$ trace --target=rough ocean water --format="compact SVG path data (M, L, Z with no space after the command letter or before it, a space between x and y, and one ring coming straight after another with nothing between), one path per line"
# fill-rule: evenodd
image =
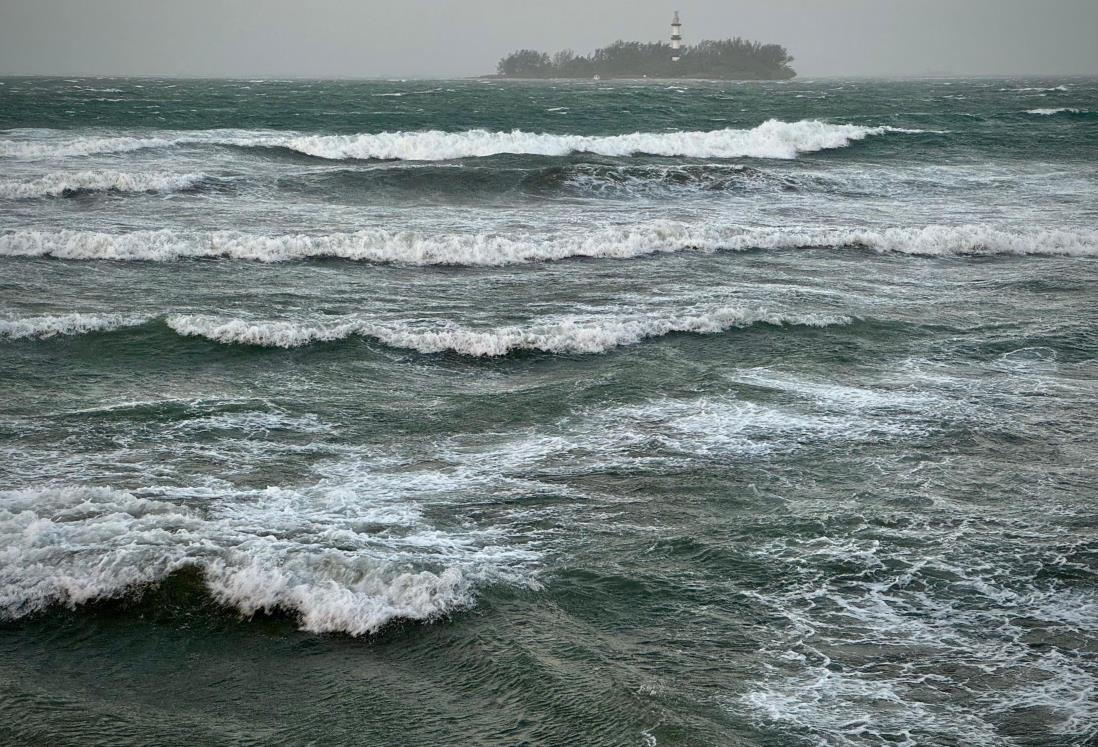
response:
M404 81L355 82L2 78L0 86L0 742L7 744L1086 745L1098 738L1098 84L1094 79L873 81L799 80L784 83Z

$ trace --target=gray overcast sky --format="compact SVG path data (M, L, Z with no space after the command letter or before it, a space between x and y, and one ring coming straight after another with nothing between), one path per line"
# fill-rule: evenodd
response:
M916 75L931 72L966 74L1061 73L1098 74L1098 0L549 0L377 1L365 0L0 0L0 74L104 74L350 77L403 76L461 76L492 72L500 55L527 46L551 52L566 46L584 52L617 39L655 40L665 38L673 9L682 12L685 41L736 36L784 44L796 58L794 66L801 75Z

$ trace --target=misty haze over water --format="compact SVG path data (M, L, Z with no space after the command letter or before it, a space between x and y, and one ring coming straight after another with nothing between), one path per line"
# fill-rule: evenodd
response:
M873 76L1035 74L1098 74L1098 5L1090 0L1058 0L1052 4L1030 0L926 0L916 3L863 0L728 2L721 0L683 0L672 5L648 0L561 1L535 4L490 0L449 3L421 0L387 3L354 3L343 0L236 2L147 3L142 0L100 0L92 4L73 0L0 0L0 74L111 75L156 75L212 77L461 77L492 73L499 58L514 49L573 49L583 54L617 40L658 41L668 38L672 9L682 12L684 43L738 36L789 47L802 76Z

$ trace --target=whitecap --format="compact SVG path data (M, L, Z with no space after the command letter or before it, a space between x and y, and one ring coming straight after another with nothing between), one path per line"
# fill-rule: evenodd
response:
M695 225L674 221L651 222L611 227L580 234L491 233L445 234L369 229L354 232L315 235L301 234L266 236L234 231L186 232L166 230L116 234L86 231L13 230L0 235L0 256L50 256L61 259L167 261L189 258L218 258L270 262L326 258L422 266L433 265L495 266L581 257L619 259L686 251L702 252L856 247L878 252L930 256L1007 255L1066 256L1098 256L1098 230L1018 229L976 224L873 229L811 226L759 227L713 223Z
M286 139L280 145L309 155L330 159L443 160L509 154L530 154L548 156L563 156L575 153L589 153L607 156L626 157L640 154L700 158L737 158L741 157L791 159L802 153L845 147L856 141L890 132L917 132L887 127L868 127L812 121L785 122L770 120L750 130L730 129L701 132L640 132L618 135L592 136L477 130L453 133L440 131L318 136L302 136Z
M0 593L0 617L19 618L59 604L71 606L118 597L163 580L176 571L191 567L201 571L204 586L214 599L246 616L283 610L296 615L302 629L317 633L370 634L396 619L429 621L472 605L477 584L492 581L533 584L528 566L539 557L534 552L500 546L498 537L468 529L453 535L428 525L402 495L360 495L356 490L323 484L300 490L274 488L227 496L202 508L107 487L63 486L0 492L0 561L4 570Z
M1059 114L1088 114L1090 110L1070 107L1062 107L1058 108L1040 108L1027 110L1027 114L1043 116L1051 116Z
M147 322L149 318L123 314L71 313L69 314L33 316L15 319L0 320L0 339L41 339L59 336L79 335L97 332L110 331L127 327L138 326Z
M449 322L434 324L349 319L325 324L291 321L257 321L193 315L168 316L167 325L181 335L203 337L220 343L288 348L343 339L355 335L372 338L392 347L410 349L425 354L452 352L475 357L496 357L522 350L569 354L592 354L674 333L711 334L758 324L824 327L851 323L848 317L813 314L795 314L729 307L683 309L677 313L595 317L566 317L533 322L526 325L476 329Z
M163 171L129 173L110 170L87 170L76 172L53 172L28 180L0 179L0 198L19 199L62 196L67 194L88 192L166 193L184 191L194 188L206 178L204 174L177 174Z
M193 145L224 145L242 147L278 147L325 159L368 159L434 161L511 154L563 156L578 152L621 157L641 154L701 158L760 158L791 159L802 153L846 147L859 140L890 133L915 134L923 130L830 123L814 120L787 122L771 119L751 129L726 129L710 131L642 132L611 135L588 135L537 133L515 130L508 132L477 129L460 132L429 131L368 133L349 135L310 135L292 132L252 130L214 130L190 132L159 131L156 135L84 135L74 137L51 132L47 138L0 140L0 157L28 159L57 158Z

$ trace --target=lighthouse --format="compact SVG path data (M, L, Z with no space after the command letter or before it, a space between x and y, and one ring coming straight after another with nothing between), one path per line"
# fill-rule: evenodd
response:
M671 39L672 61L677 63L680 59L681 43L682 39L681 34L681 23L679 17L679 12L675 11L673 20L671 25L672 31Z

